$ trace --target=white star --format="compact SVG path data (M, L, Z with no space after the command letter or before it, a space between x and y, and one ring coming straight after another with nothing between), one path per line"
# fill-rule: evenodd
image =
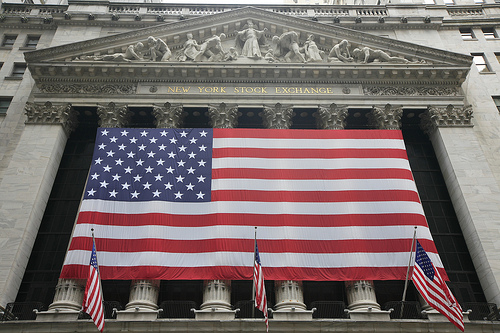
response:
M103 143L98 146L99 150L102 150L107 146Z
M161 159L160 159L158 160L157 161L157 165L163 165L163 164L165 161Z
M129 173L130 174L133 169L128 166L128 167L124 169L125 173Z
M119 193L117 192L113 189L113 191L109 192L110 196L111 197L115 197L116 199L116 195Z
M168 157L174 159L176 155L173 151L169 153L168 152Z
M196 155L194 152L189 153L188 155L190 159L193 158L194 159Z
M181 175L180 175L177 177L174 178L178 181L176 182L183 182L183 181L185 177L184 177Z
M148 132L144 130L145 131L141 132L140 131L141 137L143 137L147 136Z
M123 144L122 144L118 146L119 150L125 150L126 146Z
M107 164L104 168L104 172L111 172L109 171L113 168L108 165Z
M113 157L115 153L116 152L114 152L111 150L107 152L107 156L109 157Z
M166 167L167 173L172 173L173 174L174 169L172 167L168 167L167 169Z
M98 178L100 175L96 173L95 172L92 176L91 174L92 180L94 180L98 179Z
M132 152L127 153L127 157L129 158L133 158L135 155L135 153L131 151Z
M121 133L122 136L127 136L129 132L125 130L124 129Z
M197 140L196 138L192 138L188 141L192 144L194 144L198 141Z
M122 188L122 189L127 190L128 190L131 185L132 184L128 184L127 182L123 184L121 184Z
M134 181L135 182L139 182L141 180L142 176L138 175L137 175L133 177Z
M184 151L188 148L187 147L183 145L179 147L179 151L184 152L186 152Z
M177 162L179 167L184 167L184 166L186 162L185 162L182 160L181 160Z
M201 146L199 146L200 151L206 151L206 149L207 147L203 145Z
M112 176L113 177L113 181L120 181L118 180L122 177L119 175L118 174L118 173Z
M191 183L190 182L187 186L186 184L187 190L193 190L195 186L196 185L194 185Z
M171 138L170 141L171 144L176 144L177 143L177 139L173 138Z
M107 188L107 184L108 185L110 184L105 181L102 182L100 182L101 187Z
M144 162L142 159L140 159L136 161L137 166L140 166L138 165L142 166Z
M183 131L180 133L181 137L186 137L188 133L184 131Z
M163 143L162 145L158 146L159 150L165 151L165 149L167 146L166 147Z
M167 135L168 133L168 132L164 130L161 132L160 133L162 137Z
M95 164L101 164L101 163L103 160L99 157L96 161L95 159Z
M200 135L200 137L206 137L208 133L209 132L207 132L203 130L203 131L199 133Z
M105 129L106 130L101 131L101 134L104 136L108 136L106 135L110 132L109 131Z
M123 159L122 161L120 157L118 160L115 160L116 165L122 165L123 161Z
M151 184L148 182L147 181L144 185L143 183L144 189L150 189L150 188L152 184Z
M187 168L188 174L194 174L194 171L197 169L193 169L191 166L188 170Z
M143 144L142 143L139 147L138 145L139 150L142 151L146 149L144 148L148 147Z
M134 145L137 141L138 140L134 137L130 139L130 143L134 143Z
M97 192L92 188L91 190L87 191L88 195L91 196L95 196L93 195Z
M172 189L173 185L168 182L167 184L163 184L165 185L165 189L170 190Z
M155 176L155 181L161 181L164 176L160 174L159 174Z
M198 163L200 167L204 167L206 163L207 162L203 160L199 160L201 161L198 161Z
M156 138L152 138L148 140L150 140L150 143L156 143L157 141L157 139Z
M131 194L132 197L130 198L138 198L138 197L140 193L136 191L135 191L132 193Z
M203 199L205 194L200 191L200 192L195 195L197 195L197 199Z
M177 193L173 193L175 194L175 199L181 199L183 194L178 191Z
M154 157L156 153L155 153L152 151L148 153L147 152L148 158L154 158Z
M113 136L114 137L110 138L110 142L115 143L117 142L117 138Z
M149 165L146 169L145 167L146 173L153 173L151 172L155 169L150 166Z
M153 197L159 197L161 193L160 191L156 190L153 192L152 191Z
M204 180L207 178L202 175L198 177L197 176L198 182L203 182L204 184Z

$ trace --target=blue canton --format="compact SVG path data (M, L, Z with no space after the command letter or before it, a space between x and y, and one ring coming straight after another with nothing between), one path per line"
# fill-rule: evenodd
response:
M212 154L212 141L213 133L212 129L160 129L100 128L98 130L94 154L85 192L84 198L121 201L162 201L185 202L207 202L211 200Z
M426 276L432 281L434 278L435 273L433 265L425 250L422 247L419 242L417 242L416 253L416 262L421 268Z

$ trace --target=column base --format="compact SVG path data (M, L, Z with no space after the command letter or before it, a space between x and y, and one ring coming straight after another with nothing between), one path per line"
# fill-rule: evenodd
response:
M210 308L201 310L194 310L195 316L195 320L234 320L235 318L236 311L234 310L230 310L218 308L212 307L214 308Z
M313 310L307 310L292 308L288 308L286 309L282 309L271 312L273 313L273 319L276 320L282 320L299 321L303 320L304 321L308 321L312 320Z
M45 322L50 322L71 321L75 321L79 318L80 311L70 310L62 310L56 309L54 310L50 310L41 312L37 312L36 321Z
M390 321L390 315L391 311L386 311L375 309L367 308L363 308L365 309L347 310L347 313L350 319L356 321Z
M158 311L154 310L136 307L136 308L129 309L121 311L117 311L117 320L128 321L153 321L157 319L158 317Z

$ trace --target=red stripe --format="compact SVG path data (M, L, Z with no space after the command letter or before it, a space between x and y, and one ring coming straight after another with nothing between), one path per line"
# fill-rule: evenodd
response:
M264 148L219 148L213 149L213 158L241 158L245 157L256 158L270 158L268 159L281 158L299 159L318 158L339 159L346 158L397 158L407 160L407 155L405 149L358 149L354 148L350 149L342 148L344 149L286 149Z
M390 191L378 191L374 190L368 191L288 191L253 191L231 190L220 190L212 192L212 201L242 201L265 202L362 202L385 201L405 201L420 202L418 194L413 191L394 190Z
M356 214L334 215L299 215L281 214L277 215L255 214L212 214L200 216L198 215L175 215L155 213L143 214L120 214L92 212L79 212L78 224L88 223L94 225L111 225L130 226L155 225L185 227L199 227L219 225L264 226L289 226L322 227L371 226L390 226L399 225L428 227L425 217L419 214Z
M100 267L102 279L127 280L136 279L136 274L140 271L143 279L150 279L173 280L181 279L188 280L199 280L201 275L205 279L252 280L253 274L253 265L248 267L234 266L215 266L194 268L147 266L121 267L110 267L104 266ZM360 268L356 267L334 268L327 268L263 267L263 272L267 280L304 280L304 276L309 277L305 280L312 281L339 281L362 280L405 280L407 267L404 267L370 267ZM71 279L78 278L85 275L85 267L88 271L88 265L65 265L61 274L61 278Z
M249 179L276 179L280 180L285 179L318 179L325 180L348 179L404 179L413 180L411 170L390 168L378 169L334 169L330 170L324 169L267 169L245 168L221 168L212 170L212 179L234 178Z
M402 132L399 130L344 130L340 131L322 130L312 130L268 129L247 129L240 128L236 129L213 129L213 138L260 138L283 139L398 139L402 140Z
M229 239L225 238L201 240L192 240L186 241L151 238L145 239L122 239L96 238L96 244L101 252L145 252L184 253L227 252L249 252L253 247L254 239ZM259 239L259 246L264 253L362 253L378 253L407 252L411 246L412 239L376 240L294 240L287 239L281 240L273 240ZM74 237L69 250L87 250L93 239L85 237ZM432 252L436 252L433 241L421 240L421 244L425 246Z

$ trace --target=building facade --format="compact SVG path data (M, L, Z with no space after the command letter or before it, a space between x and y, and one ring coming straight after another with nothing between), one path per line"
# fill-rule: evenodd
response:
M500 223L500 125L500 85L496 71L500 70L500 39L496 29L500 15L500 5L493 2L438 2L434 3L339 3L250 7L127 2L70 1L66 3L2 3L0 25L2 34L0 80L0 224L0 304L4 313L0 331L50 332L61 331L89 331L93 324L80 313L84 281L58 279L77 214L91 160L95 137L98 127L224 128L359 129L401 130L429 225L450 280L448 284L466 312L466 331L498 331L500 295ZM454 331L455 327L423 303L410 285L403 312L400 305L405 281L266 281L271 308L270 330L293 331ZM263 329L263 319L251 311L251 281L139 281L103 281L108 331L138 330L217 331L254 331Z

